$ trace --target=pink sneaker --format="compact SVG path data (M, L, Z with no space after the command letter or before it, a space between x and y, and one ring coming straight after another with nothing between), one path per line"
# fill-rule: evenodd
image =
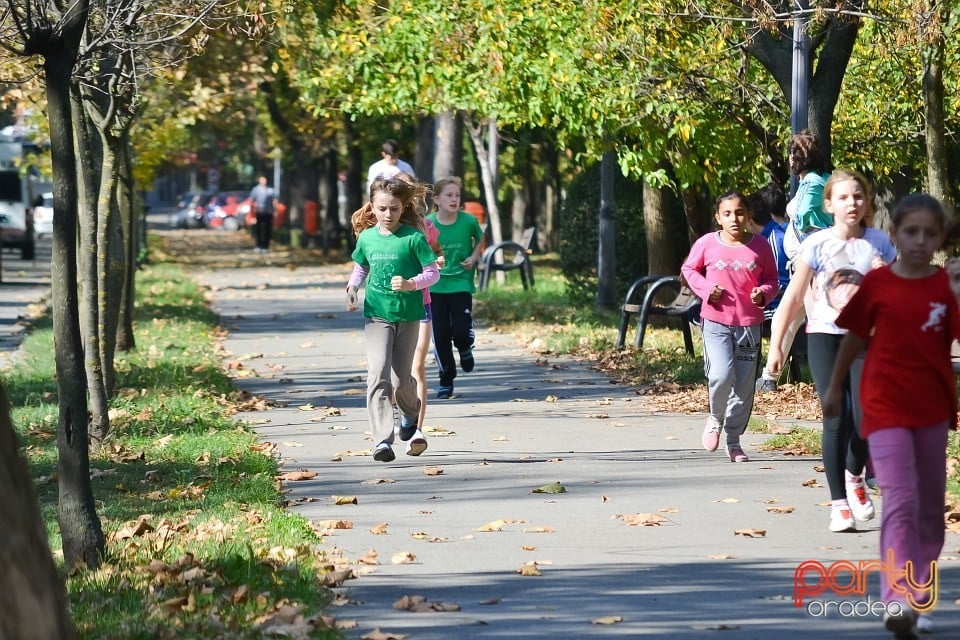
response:
M710 451L716 451L719 446L721 427L720 423L713 416L709 416L707 420L705 428L702 435L701 442L705 450Z

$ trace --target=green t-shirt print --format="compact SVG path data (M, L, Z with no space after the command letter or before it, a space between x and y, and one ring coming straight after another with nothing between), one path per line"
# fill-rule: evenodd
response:
M466 270L460 263L471 255L477 245L482 242L483 233L478 221L473 215L463 211L459 211L454 223L446 224L439 221L436 211L427 217L435 224L439 232L439 241L445 261L444 266L440 271L441 276L440 281L430 288L431 293L446 293L475 292L475 280L476 266Z
M406 279L412 278L422 272L423 267L436 261L436 256L427 243L425 236L417 230L402 224L393 234L382 235L378 227L369 228L360 234L352 257L354 261L368 270L363 316L380 318L389 322L406 322L423 320L425 316L422 291L392 291L391 279L398 275Z

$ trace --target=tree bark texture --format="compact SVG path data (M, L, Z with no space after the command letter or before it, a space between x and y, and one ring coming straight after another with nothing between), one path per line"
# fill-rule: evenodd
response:
M927 164L927 191L942 203L949 216L953 218L955 212L953 195L950 185L946 133L946 118L944 108L944 51L945 47L943 27L948 17L948 9L944 6L936 7L933 0L928 0L925 14L931 22L920 26L920 45L922 49L923 71L922 81L925 136Z
M64 582L58 574L49 548L45 529L35 497L32 479L26 462L19 453L19 444L10 419L9 406L5 390L0 385L0 485L5 488L0 494L0 590L4 595L0 600L0 638L7 640L30 640L35 639L66 640L76 637L68 614Z
M453 176L463 177L463 126L461 118L454 112L449 112L440 113L435 119L434 154L432 171L434 182L441 178Z
M100 247L98 241L99 199L104 154L99 140L81 102L78 88L71 87L71 100L77 168L79 237L78 246L79 269L78 274L80 325L83 341L84 362L91 413L88 434L93 441L102 442L108 431L108 404L101 357L100 287L98 269Z
M435 122L432 116L421 116L417 118L415 136L416 144L413 162L413 167L418 179L428 184L433 184L435 180L433 175L434 151L434 138Z
M676 250L675 233L676 223L672 221L664 190L651 184L644 179L643 188L643 210L648 259L648 275L677 275L683 258Z
M98 567L105 547L103 533L95 508L89 471L86 374L83 364L83 348L79 324L76 236L78 195L70 97L70 81L80 35L89 7L87 0L81 0L75 6L78 24L68 24L63 35L69 42L58 41L59 46L50 46L44 53L44 64L53 174L54 210L51 296L59 409L58 428L58 453L59 521L66 567L70 569L82 565Z
M135 279L137 256L136 248L137 216L138 207L134 182L130 149L129 130L124 135L125 141L122 147L122 153L119 163L118 181L116 186L124 256L123 269L123 283L120 298L118 323L116 341L116 348L121 351L133 351L136 346L134 328Z
M493 244L501 242L503 237L499 212L496 195L495 177L492 170L491 154L495 152L487 149L483 138L485 132L481 126L465 119L465 125L468 131L477 156L485 196L487 212L487 221L491 234ZM502 271L497 273L502 276Z

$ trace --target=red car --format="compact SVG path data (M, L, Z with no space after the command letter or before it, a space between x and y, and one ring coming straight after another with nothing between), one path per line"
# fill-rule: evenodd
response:
M219 193L210 201L206 219L208 228L222 228L229 231L236 230L244 226L246 217L253 205L248 192L232 191Z

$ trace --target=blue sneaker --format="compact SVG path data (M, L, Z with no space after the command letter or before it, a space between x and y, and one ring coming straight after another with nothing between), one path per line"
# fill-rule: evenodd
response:
M382 442L374 448L373 455L374 460L381 462L390 462L395 460L395 454L391 445L386 442Z
M467 373L474 371L475 363L472 348L463 351L459 351L460 362L462 370Z
M415 434L417 432L418 426L417 422L406 417L407 416L402 416L400 422L398 435L400 440L406 442L410 440Z
M449 399L453 394L453 386L452 384L448 386L439 385L436 397L439 399Z

